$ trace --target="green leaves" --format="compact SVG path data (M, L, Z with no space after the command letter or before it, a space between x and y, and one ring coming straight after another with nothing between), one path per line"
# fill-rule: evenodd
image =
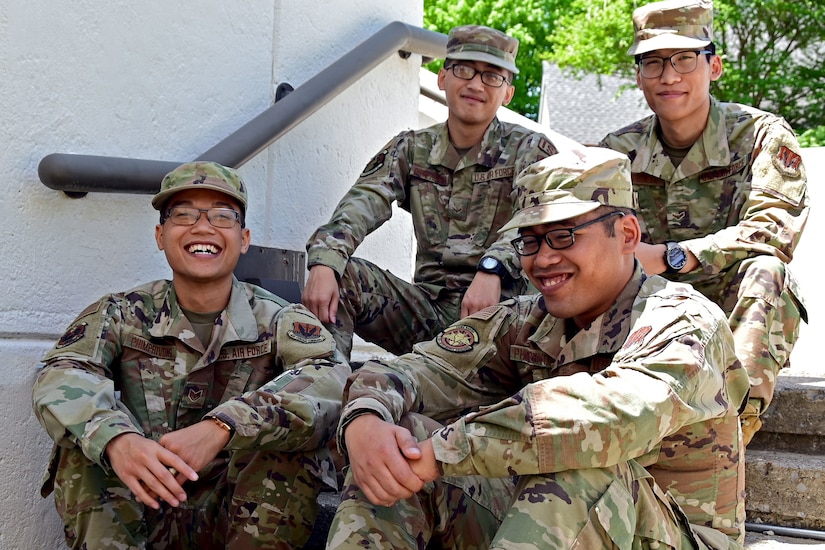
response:
M715 0L715 30L717 47L726 65L722 79L712 84L712 92L719 100L745 103L783 116L800 132L825 125L825 26L825 4L820 0ZM521 40L517 64L522 72L515 78L516 93L510 108L534 119L538 116L542 77L542 60L547 59L579 75L587 73L630 76L636 74L632 57L625 54L633 38L632 13L634 8L647 2L637 0L424 0L424 19L426 27L446 34L453 26L465 24L484 24L504 31ZM438 60L427 67L437 71L444 60Z

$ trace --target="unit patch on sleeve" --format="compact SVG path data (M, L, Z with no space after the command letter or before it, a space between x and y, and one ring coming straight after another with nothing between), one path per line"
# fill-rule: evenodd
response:
M295 340L306 344L322 342L325 338L322 333L321 327L310 323L298 322L294 322L291 330L287 331L287 335L291 338Z
M384 149L373 157L369 162L361 173L361 177L368 176L373 174L379 170L385 164L387 155L389 151L388 149Z
M781 146L777 154L773 159L773 163L778 170L787 176L792 177L800 177L800 167L802 163L801 157L786 146Z
M448 328L437 336L436 341L438 346L448 351L460 353L471 351L475 345L479 340L479 336L476 330L469 326L465 325L456 325Z
M628 338L623 345L621 349L624 350L630 350L631 348L638 347L643 343L646 336L651 333L653 327L649 326L645 326L634 331Z
M58 348L63 348L75 343L84 338L88 324L86 322L82 322L73 326L64 333L59 340L56 346Z

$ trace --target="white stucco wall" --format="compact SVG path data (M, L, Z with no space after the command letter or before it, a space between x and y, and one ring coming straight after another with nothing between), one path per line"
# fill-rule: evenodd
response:
M44 0L0 0L0 163L5 169L0 185L0 219L3 292L0 296L0 410L3 446L0 450L0 549L50 549L63 547L62 534L51 500L39 497L39 483L51 445L31 413L30 392L37 362L79 311L106 292L126 289L144 281L170 275L152 239L157 216L146 195L94 194L74 200L41 184L36 173L39 161L51 152L183 161L195 158L270 106L278 83L287 82L296 87L393 20L421 25L421 1L331 0L223 2L219 0L74 2L64 5ZM255 244L300 250L314 227L325 221L337 202L372 155L398 130L417 126L418 55L405 60L394 54L359 82L240 169L250 189L249 223ZM369 239L358 252L403 276L411 273L412 242L407 218L399 216Z

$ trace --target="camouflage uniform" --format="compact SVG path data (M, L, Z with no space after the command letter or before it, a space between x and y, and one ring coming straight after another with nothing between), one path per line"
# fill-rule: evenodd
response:
M507 476L520 476L510 509L495 510L504 519L492 543L492 548L640 548L655 547L742 548L744 537L744 465L737 411L748 390L747 375L735 358L732 334L720 309L688 286L645 275L637 262L634 274L611 308L569 339L567 323L546 313L543 296L523 296L480 311L451 326L432 341L415 345L415 351L385 364L369 362L350 378L339 428L339 441L348 422L360 414L373 413L396 424L414 411L438 420L473 411L431 433L435 455L443 476L433 486L451 482L450 476L485 476L491 483ZM328 548L383 548L424 548L432 532L477 511L471 508L447 508L442 501L427 505L414 498L387 509L372 505L349 484L328 540ZM424 536L400 540L414 515L423 516ZM464 541L461 547L486 548L490 532ZM429 487L421 499L439 491Z
M341 350L348 356L351 349L353 332L395 354L408 352L414 343L432 337L459 317L462 296L475 275L478 262L485 255L497 258L510 274L502 283L503 297L518 295L525 287L518 259L508 242L516 233L496 234L512 215L511 193L514 176L531 163L556 153L556 147L542 134L494 118L481 142L461 157L450 142L446 122L425 129L403 132L390 141L368 164L355 184L342 199L328 223L317 230L307 243L309 267L320 264L333 268L340 280L340 303L337 316L338 326L331 329ZM413 285L369 262L350 257L366 236L391 217L393 201L411 214L418 246Z
M229 303L216 319L209 344L204 347L180 308L170 281L156 281L124 293L108 295L85 310L46 356L33 390L34 410L41 424L56 443L42 489L43 497L54 490L56 506L64 522L66 540L73 548L288 548L302 545L310 534L316 511L315 498L323 485L336 486L334 466L326 444L334 435L334 422L340 410L340 396L349 368L334 358L333 338L304 307L291 305L260 288L234 280ZM109 465L104 452L109 441L120 434L135 433L157 440L165 434L212 417L220 419L235 430L225 449L199 473L200 480L183 484L189 498L176 509L161 501L157 512L137 502Z
M788 365L790 353L798 336L800 319L807 321L807 315L797 283L787 265L799 240L809 213L806 177L794 132L782 118L747 106L711 100L710 114L703 133L676 169L657 134L655 115L606 136L600 145L628 154L632 162L633 179L644 242L654 243L675 239L698 258L702 270L666 277L689 283L724 309L735 337L737 354L751 377L750 402L743 416L747 441L761 424L758 417L770 403L779 370Z

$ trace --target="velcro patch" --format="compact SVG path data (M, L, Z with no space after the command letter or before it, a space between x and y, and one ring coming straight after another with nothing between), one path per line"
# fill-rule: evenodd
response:
M439 347L451 352L462 353L471 351L479 341L479 333L473 328L466 325L454 325L439 334L436 338L436 342Z
M646 326L638 329L632 333L624 343L621 349L624 350L628 350L635 347L639 347L643 343L646 336L650 334L652 330L652 326Z
M801 156L797 154L786 146L782 146L772 160L775 167L783 174L790 177L799 177L801 173L800 169L802 162Z
M500 167L494 168L485 172L479 172L473 173L472 179L473 183L480 183L498 179L511 178L515 175L515 166L504 166Z
M732 163L726 167L715 167L709 168L701 172L698 180L702 183L723 179L738 173L742 171L750 162L750 155L748 155Z
M386 162L386 158L389 151L388 149L384 149L373 157L368 163L362 172L360 177L368 176L373 174L383 167Z
M60 338L56 346L58 349L66 347L81 340L85 336L88 325L85 321L71 326Z
M546 138L543 137L539 139L538 148L549 156L551 156L557 153L557 150L553 144Z
M293 322L292 329L286 332L290 338L305 344L321 342L325 340L320 326L314 324L302 322Z

